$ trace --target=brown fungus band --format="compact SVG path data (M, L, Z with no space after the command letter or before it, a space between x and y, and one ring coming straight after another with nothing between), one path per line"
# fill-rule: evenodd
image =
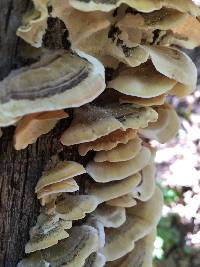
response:
M45 168L36 186L35 191L42 207L36 223L30 230L30 238L25 247L25 252L30 254L18 263L18 267L118 267L149 267L152 263L152 255L155 230L161 215L163 200L155 180L155 150L149 141L155 140L161 143L169 142L177 133L179 128L178 116L172 106L167 103L168 95L182 97L192 93L196 87L197 71L193 62L180 48L196 48L200 43L199 35L200 29L200 10L192 0L63 0L33 0L33 8L24 15L21 26L17 29L17 35L33 46L39 48L40 59L36 63L11 72L0 84L0 128L15 124L14 143L15 149L20 150L37 141L40 137L53 129L60 120L68 118L68 125L60 135L61 146L70 146L83 157L88 153L87 157L79 158L84 165L66 158L61 160L58 155L52 158ZM48 26L48 19L60 19L68 32L67 38L63 33L63 39L70 42L70 49L50 51L45 47L44 36Z

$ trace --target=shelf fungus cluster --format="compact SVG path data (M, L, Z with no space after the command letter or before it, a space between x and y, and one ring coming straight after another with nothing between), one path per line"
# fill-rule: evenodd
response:
M176 136L179 128L179 120L175 110L168 102L169 96L183 97L195 91L197 76L197 71L193 62L180 48L196 48L200 43L200 10L192 0L69 0L33 0L32 10L25 14L21 25L17 31L17 35L36 48L40 56L37 62L13 71L0 82L0 127L15 125L14 146L17 150L24 149L29 145L35 143L40 136L51 131L61 119L68 120L67 126L60 134L60 143L65 150L72 146L76 154L76 162L63 157L59 153L50 160L39 179L35 189L41 208L37 221L30 231L30 237L25 247L25 251L28 255L18 263L18 267L128 267L150 267L152 263L152 254L157 225L162 211L162 195L155 181L156 171L154 161L156 150L152 145L151 139L163 144ZM46 31L51 30L48 20L60 20L66 28L67 33L61 37L70 43L70 47L51 50L44 43Z

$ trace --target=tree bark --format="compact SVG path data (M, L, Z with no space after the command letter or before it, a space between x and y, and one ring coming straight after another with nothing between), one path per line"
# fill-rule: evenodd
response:
M40 138L36 144L30 146L26 149L21 151L15 151L13 147L12 138L14 131L14 127L3 129L3 136L0 140L0 229L0 267L15 267L20 259L24 256L24 250L25 244L28 240L30 227L33 226L36 221L40 206L34 193L34 189L38 179L41 175L43 169L48 160L62 147L59 142L59 138L62 131L69 124L69 120L64 120L52 131L48 134ZM22 15L27 9L32 2L29 0L0 0L0 79L3 79L12 69L20 67L24 63L19 56L20 46L23 41L19 40L16 35L16 30L21 23ZM76 149L72 148L65 148L61 155L68 160L75 160L81 162Z

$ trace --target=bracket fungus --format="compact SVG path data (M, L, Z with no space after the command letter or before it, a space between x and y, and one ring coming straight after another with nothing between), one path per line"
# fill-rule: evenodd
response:
M42 250L52 246L58 243L59 240L65 239L69 237L69 234L64 230L69 229L72 227L72 222L68 221L55 220L51 225L51 221L47 221L45 226L45 222L40 222L30 230L30 239L28 243L27 243L25 247L25 251L26 253L30 253L38 250ZM39 215L44 217L47 215Z
M37 267L46 266L59 267L63 267L84 266L85 261L92 253L97 251L98 247L98 237L96 229L90 226L83 225L81 226L76 226L71 229L68 238L61 241L58 244L51 247L43 250L39 252L33 253L29 256L18 263L17 267L30 267L32 266Z
M192 0L182 0L181 3L177 0L173 1L169 0L157 0L159 1L151 0L121 0L107 1L99 0L101 1L93 0L69 0L70 4L71 5L75 8L86 12L89 11L94 11L99 10L104 12L108 12L120 6L121 4L125 4L138 11L146 13L161 9L163 7L167 7L176 9L182 12L186 12L191 14L195 16L199 16L200 12L198 8Z
M116 207L120 207L129 208L134 206L138 203L137 202L134 197L132 192L117 198L112 199L106 202L106 204L112 206Z
M116 162L127 161L133 158L138 154L142 147L141 142L143 141L138 137L137 137L132 140L131 140L126 144L120 144L116 147L108 151L101 151L97 152L94 158L94 161L97 162L102 162L106 161L111 162Z
M99 203L99 201L95 196L91 195L65 195L65 198L62 200L57 202L55 209L55 214L57 214L61 219L66 220L72 220L70 221L82 219L87 215L85 214L90 213L95 210Z
M47 29L47 24L48 12L47 5L49 0L32 0L34 4L34 9L26 13L23 18L22 24L18 29L16 34L23 39L28 43L35 47L41 47L42 43L42 39L46 29Z
M38 250L42 250L46 248L50 247L58 243L58 241L66 238L70 235L64 230L70 229L72 226L72 222L70 221L66 221L60 220L58 216L56 215L49 215L42 213L38 216L36 225L30 229L30 241L26 244L25 248L25 252L28 253L33 252Z
M149 107L150 106L154 106L163 105L166 99L166 95L164 94L154 97L150 98L147 98L137 97L125 95L120 96L119 100L121 104L122 103L130 103L135 104L141 106Z
M157 142L164 143L170 141L171 139L175 137L180 127L180 124L178 116L176 112L169 104L167 104L157 107L158 116L158 120L154 123L150 123L148 127L145 129L140 129L139 131L142 136L149 139L153 139L159 141Z
M69 117L65 109L72 108L73 117L70 126L61 134L61 143L66 146L77 145L72 148L83 157L91 150L96 151L83 158L77 158L87 166L74 162L60 159L60 153L47 164L34 190L43 207L36 224L30 231L30 239L26 245L25 252L30 254L17 265L17 267L119 267L147 267L151 266L155 229L160 218L163 202L160 190L156 187L154 158L156 153L149 143L153 139L163 144L175 136L180 125L176 112L167 102L167 95L186 96L195 90L197 78L197 70L191 59L183 52L173 47L194 48L200 44L199 34L200 28L200 10L192 0L114 0L110 1L98 0L33 0L34 9L23 16L22 26L17 30L17 35L33 46L43 48L38 62L12 72L0 82L0 127L16 124L14 143L15 149L22 149L35 142L41 135L49 132L59 120ZM62 38L70 42L70 48L63 50L48 51L42 41L49 18L62 21L66 28Z
M89 102L90 102L105 90L104 71L104 67L99 61L92 57L81 52L73 53L60 51L44 57L41 61L27 67L14 71L3 80L0 83L1 92L0 99L0 113L7 118L8 117L16 117L25 115L30 113L62 109L63 108L77 107ZM91 84L95 84L95 86L91 86Z
M125 129L129 129L129 128L137 130L141 128L143 128L147 127L150 122L153 122L157 120L158 116L157 112L152 108L150 107L142 107L137 105L131 104L122 104L117 107L115 105L111 106L111 110L113 110L113 114L115 114L115 116L122 124L125 128Z
M195 65L189 57L185 53L180 51L177 49L169 47L161 46L148 46L148 50L153 64L157 70L159 72L171 79L174 79L178 84L182 85L182 89L181 91L179 86L179 90L176 90L176 84L172 90L173 93L178 96L183 96L187 95L191 93L195 90L197 81L197 70Z
M105 246L105 235L104 226L102 222L94 216L91 215L86 221L86 225L88 225L93 227L97 230L98 236L98 250L99 250Z
M86 172L83 166L80 164L76 162L70 161L64 161L58 163L54 166L48 170L43 172L43 174L39 180L36 186L35 191L37 193L37 197L41 200L41 204L44 205L52 201L54 195L57 199L57 197L59 193L68 192L74 192L78 190L79 190L79 186L73 178L74 177L85 173Z
M74 192L79 190L79 186L78 185L74 179L70 178L70 179L65 180L57 183L48 185L43 188L39 191L37 193L37 198L41 200L41 204L44 203L45 203L46 205L47 201L49 195L50 199L54 196L57 197L60 193L69 192Z
M99 207L91 214L98 220L101 221L104 226L105 227L110 228L117 228L121 226L126 220L126 213L125 208L119 207L112 207L104 204L104 205L97 206Z
M38 192L45 187L71 178L75 176L81 175L81 174L85 173L85 171L84 167L80 164L76 162L72 161L62 161L64 162L59 162L54 168L44 172L42 176L39 180L36 186L35 191L36 192Z
M116 103L114 104L102 107L91 105L84 106L76 110L75 111L75 117L70 126L63 134L61 138L62 144L67 145L81 144L79 147L79 153L84 156L88 151L92 149L97 151L99 150L103 150L102 146L105 142L109 143L109 139L114 139L115 141L118 136L118 133L125 130L130 129L136 130L140 128L146 128L149 122L157 121L157 112L150 107L142 107L131 104L127 104L117 105Z
M91 185L88 189L88 194L95 197L97 199L98 199L99 204L110 200L124 195L128 193L133 191L140 182L141 180L141 175L137 173L122 180L109 182L107 183L95 183Z
M109 262L104 266L106 267L148 267L152 266L152 258L154 247L154 243L156 236L156 232L154 229L151 233L146 236L135 243L135 246L133 250L129 253L123 257L115 261Z
M126 131L119 129L107 135L97 139L95 141L89 142L84 143L79 145L78 149L79 153L81 156L85 156L90 150L99 151L108 151L116 147L117 147L118 144L126 144L131 140L133 140L136 136L137 134L136 130L132 129L128 128L130 129L124 130Z
M99 12L87 12L87 16L85 16L85 13L73 8L69 5L68 1L57 0L53 0L50 2L50 6L52 6L52 15L53 17L57 17L63 21L65 25L69 32L69 39L74 47L79 48L79 44L92 35L97 32L106 28L110 25L110 22L105 13Z
M148 201L152 196L155 190L155 179L156 169L154 164L152 163L150 163L142 169L141 174L142 179L140 184L137 186L132 194L132 197L136 199L138 199L142 201Z
M131 30L135 27L142 30L146 31L150 29L153 30L166 30L173 29L182 24L188 15L187 14L174 9L168 8L161 8L163 9L152 11L154 12L147 13L143 13L133 14L129 13L124 16L117 24L119 27L128 28Z
M155 228L159 221L161 215L163 199L162 200L162 195L159 189L157 188L154 194L150 200L146 202L142 202L137 204L137 206L127 209L127 219L125 223L121 227L114 229L106 229L106 242L105 246L102 251L102 254L105 256L107 261L113 261L125 255L134 249L134 243L147 235Z
M96 162L92 161L87 164L86 169L87 173L97 182L104 183L116 180L120 180L132 175L138 172L142 169L147 165L151 155L151 153L149 149L145 147L143 147L136 157L130 160L121 162Z
M186 48L191 49L192 49L199 46L200 44L200 24L197 18L191 16L187 16L184 21L184 22L177 26L174 30L175 33L182 37L182 42L180 41L181 43L186 44Z
M61 138L61 142L65 145L71 145L93 141L114 131L123 127L123 125L115 118L106 109L99 107L91 105L87 105L75 110L74 119L71 124L69 128L64 132Z
M111 199L121 196L130 192L134 190L141 180L141 176L139 174L135 174L121 181L112 182L104 184L100 184L96 183L91 185L88 189L88 195L74 195L66 194L63 200L57 201L54 212L60 218L64 220L70 221L83 219L88 213L92 213L97 207L100 204Z
M152 64L148 63L132 69L126 69L121 72L120 75L115 78L109 82L108 87L116 90L126 95L134 96L142 98L150 98L159 96L168 92L176 85L176 81L167 77L156 71Z
M149 53L153 66L149 63L143 65L133 69L126 69L121 72L120 75L115 78L109 82L108 86L124 94L139 97L146 98L150 98L158 96L164 94L174 94L178 96L184 96L189 94L193 92L196 87L197 77L197 70L194 64L190 58L184 53L174 48L163 46L146 46L145 47Z
M36 113L27 115L21 118L17 123L14 136L14 145L16 150L24 149L25 148L30 144L36 142L37 138L44 134L48 133L48 132L54 128L57 122L61 119L67 118L70 115L62 110L58 110L60 111L55 111Z
M136 105L130 104L126 104L118 106L114 105L108 106L107 109L112 115L114 117L120 122L121 128L91 142L86 142L79 145L79 154L83 156L87 154L88 151L92 150L96 151L100 151L104 150L106 151L110 150L114 148L119 144L126 144L130 140L134 139L137 135L136 134L138 129L147 127L150 122L156 121L158 116L156 111L150 107L141 107Z

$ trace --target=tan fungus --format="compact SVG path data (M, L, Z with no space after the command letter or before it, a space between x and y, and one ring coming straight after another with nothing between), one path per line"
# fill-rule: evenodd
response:
M61 240L58 244L46 249L39 252L33 253L29 256L18 263L17 267L32 267L30 266L38 267L45 266L43 267L50 266L65 267L84 266L85 261L92 253L97 251L98 247L98 237L96 229L90 226L83 225L81 226L76 226L72 228L69 232L69 236L67 239Z
M34 5L35 7L36 8L26 13L24 17L23 16L22 24L18 29L16 34L27 42L33 46L38 48L42 46L42 42L43 36L44 35L47 28L47 24L48 12L47 5L49 0L33 0Z
M65 25L69 32L69 38L74 48L75 47L80 48L79 45L82 41L88 38L95 33L106 28L110 25L110 22L106 13L98 12L87 12L87 16L85 13L75 9L71 7L68 3L68 1L58 0L53 0L51 1L52 11L52 15L53 17L57 17L63 21Z
M66 195L65 196L64 200L58 201L55 208L55 214L57 214L61 219L66 220L70 220L70 221L82 219L86 216L87 213L90 213L96 209L100 202L99 201L96 197L97 196L89 195L68 195L70 194Z
M176 90L176 85L174 86L173 91L176 94L177 91L177 96L183 96L187 95L191 93L195 90L197 81L197 70L194 63L192 61L185 53L174 48L161 46L148 46L147 48L150 54L151 60L157 71L169 78L175 80L179 83L177 85L179 89ZM181 84L182 88L178 85Z
M175 28L174 31L176 33L182 37L183 41L185 40L186 43L190 43L189 44L188 48L191 48L192 49L200 45L200 23L197 19L193 17L188 15L183 22L183 23Z
M74 179L71 178L63 181L48 185L44 187L40 190L39 190L37 194L37 198L40 199L45 197L49 195L52 195L65 192L74 192L79 190L79 187Z
M62 144L67 145L72 145L86 142L93 141L114 131L118 129L123 128L123 125L115 118L114 118L110 112L103 108L91 105L87 105L75 110L74 113L74 119L72 123L68 129L62 134L61 140Z
M83 156L87 154L90 150L99 151L108 151L116 147L117 147L118 144L127 144L130 140L134 139L137 135L137 131L133 129L128 129L124 131L122 130L117 130L107 135L95 140L95 141L82 144L79 145L78 150L80 155Z
M85 171L84 167L80 164L76 162L72 161L62 161L64 162L59 162L55 167L47 171L44 171L36 186L35 191L37 193L43 190L45 191L44 187L51 185L67 180L74 177L85 173ZM73 183L71 180L70 183L71 181L73 185Z
M87 172L96 182L103 183L109 182L115 180L120 180L125 178L136 173L141 170L147 165L149 160L150 160L151 154L150 150L148 148L144 147L143 147L140 152L136 155L136 157L128 161L120 162L96 162L92 161L87 164L86 169Z
M142 98L150 98L159 96L164 94L168 92L176 85L176 81L165 76L156 71L156 69L149 63L132 69L128 68L120 73L118 76L108 83L108 87L116 90L126 95L134 96Z
M97 208L92 214L97 220L101 221L104 226L105 227L110 228L117 228L121 226L126 220L126 213L125 208L119 207L113 207L103 204L97 207Z
M42 135L47 133L54 128L57 122L61 119L67 118L70 115L62 110L58 111L44 112L27 115L20 119L15 130L14 139L14 143L15 149L19 150L22 149L26 148L29 144L31 144L35 143L38 138Z
M136 187L132 194L132 197L136 199L138 199L142 201L148 201L152 196L155 190L156 182L155 180L156 170L155 164L149 162L149 164L145 167L142 169L141 174L142 179L140 184Z
M130 103L138 105L147 107L154 106L163 105L165 101L166 97L166 95L164 94L158 96L150 98L144 98L131 96L125 95L120 96L119 100L121 104L122 103Z
M78 107L91 101L97 97L105 88L104 66L99 61L94 58L79 51L72 53L64 51L56 51L45 56L38 62L32 65L11 72L5 79L0 82L1 95L0 96L0 113L7 118L11 117L12 118L36 112L55 110L72 107Z
M147 127L149 122L153 122L157 120L158 117L157 112L150 107L141 107L136 105L130 104L126 104L120 105L112 104L105 107L105 111L106 110L121 123L121 129L110 133L109 135L99 138L92 142L87 142L83 144L80 144L79 149L79 154L83 156L86 155L89 150L99 151L103 150L108 151L115 147L122 142L126 144L129 140L133 139L133 131L135 131L135 137L136 135L137 129ZM127 129L127 132L121 130Z
M140 129L140 134L146 138L150 139L154 139L161 143L165 143L169 141L175 137L180 127L180 123L179 118L176 112L173 107L171 107L168 103L164 105L157 108L158 116L158 121L154 123L150 123L148 127L145 129Z
M137 173L138 174L135 174L122 180L110 182L108 183L95 183L91 185L88 191L89 195L94 196L98 199L99 203L102 203L110 200L124 195L133 191L140 182L141 180L141 175Z
M154 244L156 236L156 230L153 230L152 232L143 238L136 242L134 249L128 254L121 258L117 260L112 262L108 262L105 266L106 267L140 267L152 267L152 257L154 248Z
M127 209L127 219L125 223L120 227L115 229L109 228L106 229L106 244L101 253L105 256L107 261L113 261L125 255L134 249L135 243L136 242L150 233L155 228L158 223L161 216L162 209L163 203L163 198L160 190L157 188L154 194L150 200L146 202L142 202L138 203L135 207Z
M106 204L112 206L116 207L120 207L129 208L134 206L138 203L137 202L134 197L132 192L117 198L112 199L106 202Z
M175 9L180 11L181 12L192 14L194 16L199 16L200 12L198 6L191 0L181 0L181 2L178 0L172 0L174 1L168 0L117 0L110 2L111 1L107 1L99 0L101 1L91 0L88 1L84 0L69 0L70 5L79 10L87 12L90 11L94 11L99 10L104 12L108 12L118 7L123 3L135 9L140 12L148 13L157 10L161 9L162 7L166 7Z
M111 199L121 196L133 191L140 182L142 177L138 174L135 174L121 181L117 181L104 184L100 184L96 183L91 185L88 189L88 195L72 195L66 194L63 200L57 201L54 212L58 215L61 219L70 221L82 219L89 213L93 212L97 207L100 204Z
M64 230L69 229L72 227L72 222L68 221L63 221L59 220L58 216L50 216L42 214L40 214L38 218L37 225L30 229L30 239L28 243L27 243L25 247L25 251L26 253L30 253L38 250L42 250L52 246L58 243L58 241L69 237L68 233Z
M174 9L168 8L161 8L163 9L152 11L154 12L149 13L145 13L141 14L141 16L143 20L141 24L142 25L137 25L138 28L142 28L147 29L149 28L153 30L158 30L156 29L162 30L166 30L173 29L179 25L181 25L185 19L188 15L184 13ZM125 16L128 16L127 21L128 23L128 17L129 19L131 24L131 20L132 16L128 14Z
M111 162L118 162L125 161L129 160L133 158L138 154L142 147L141 144L142 141L137 135L135 139L131 140L126 144L120 144L116 147L111 150L107 151L101 151L97 152L94 158L94 161L97 162L102 162L106 161Z

